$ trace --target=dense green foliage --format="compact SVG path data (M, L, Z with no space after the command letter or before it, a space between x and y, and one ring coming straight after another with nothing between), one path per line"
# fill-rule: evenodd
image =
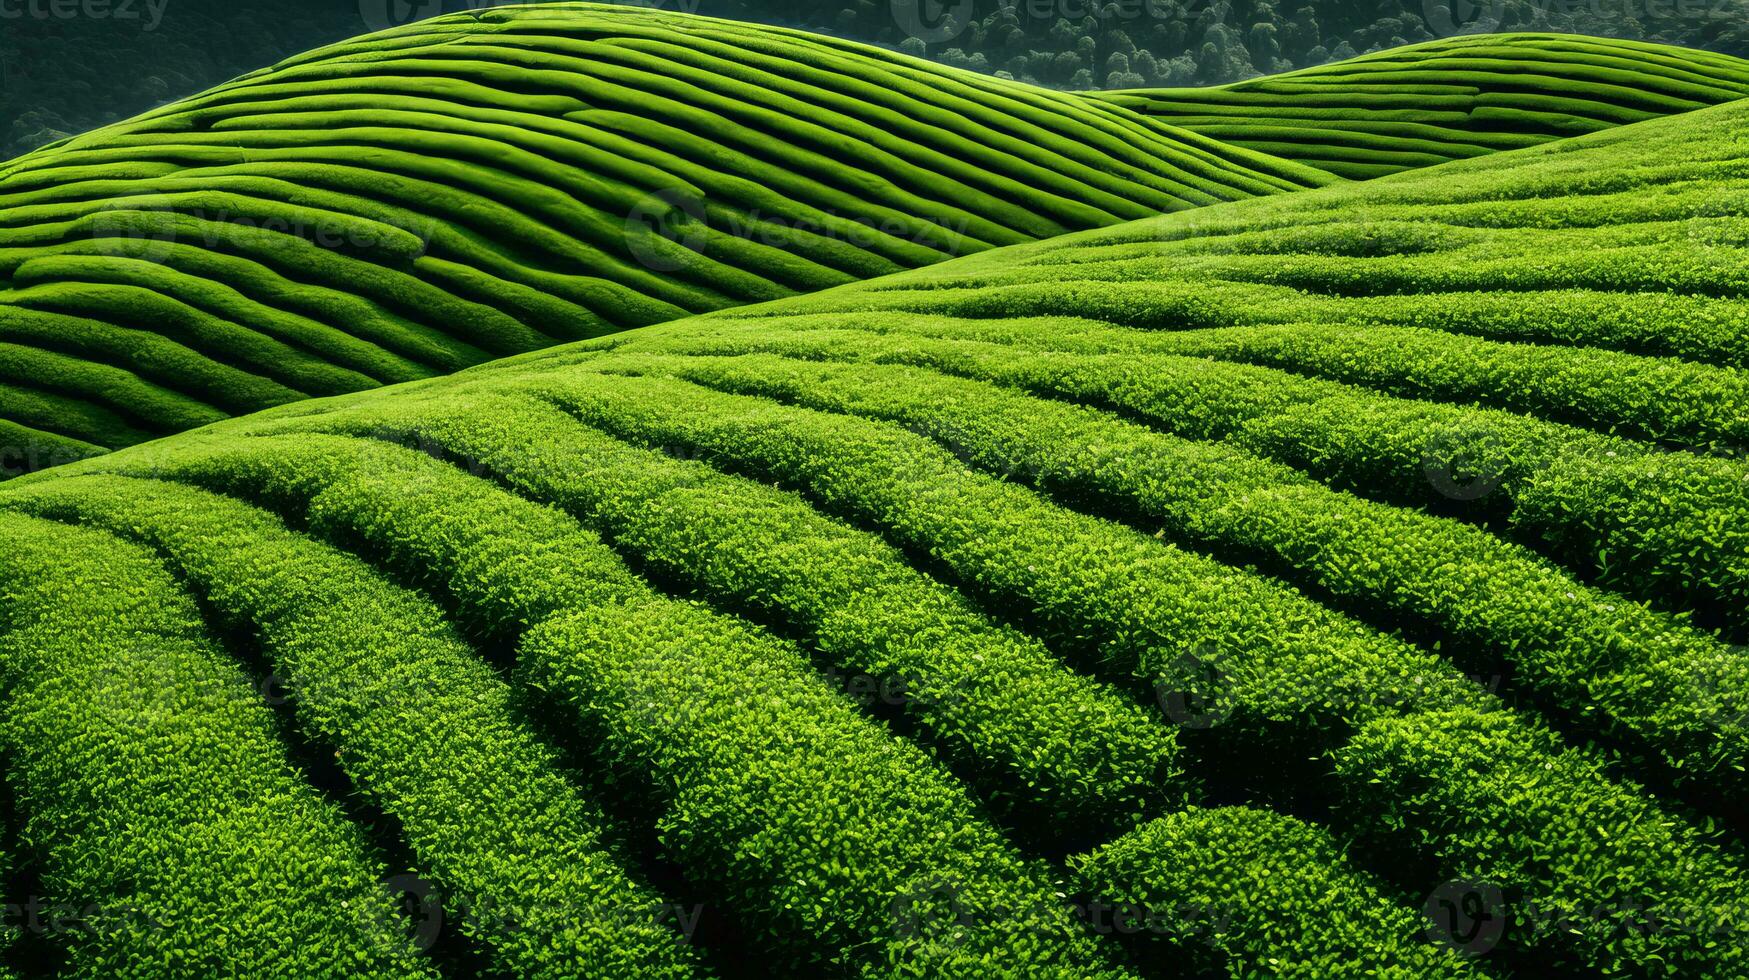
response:
M1126 105L1173 114L1167 97L1070 95L960 72L848 42L683 15L553 4L427 21L316 51L0 168L0 464L34 472L0 485L0 902L76 910L84 922L0 933L0 977L15 965L83 976L947 977L1058 980L1572 977L1738 980L1749 966L1749 186L1749 76L1723 56L1537 34L1434 44L1218 93L1228 106L1406 98L1462 118L1394 122L1347 157L1243 123L1197 136Z
M990 71L1024 81L1081 90L1226 84L1262 75L1287 72L1462 33L1555 32L1658 42L1749 57L1749 9L1739 0L1658 3L1545 0L1382 0L1366 3L1337 0L1092 0L1086 3L1051 0L961 0L933 6L921 0L855 0L828 26L954 65ZM757 12L759 0L745 0Z
M289 401L424 378L501 356L675 317L844 284L985 249L1170 211L1330 182L1322 172L1162 126L1122 107L941 68L863 46L693 16L580 5L510 8L428 21L322 49L0 167L0 420L30 430L8 446L17 472Z
M0 681L6 694L0 741L26 847L39 856L42 886L50 897L7 894L9 902L39 901L29 915L8 913L6 930L51 931L70 941L69 973L89 977L137 976L152 972L234 974L253 971L311 975L336 971L383 977L430 975L419 967L376 880L384 874L380 857L369 855L359 830L312 790L289 764L276 724L252 679L211 642L193 601L147 552L102 534L10 514L0 519L9 554L0 567Z
M1 478L291 401L432 377L499 357L641 325L868 280L979 251L1170 212L1341 182L1695 109L1749 92L1749 63L1688 49L1547 35L1505 35L1418 46L1193 97L1240 115L1205 115L1172 92L1072 95L979 76L845 41L682 14L583 4L544 4L439 18L332 45L0 166L0 423L7 435ZM1513 393L1511 408L1581 423L1597 390L1620 388L1623 364L1605 354L1552 354L1531 363L1489 339L1520 339L1533 327L1451 307L1443 325L1480 339L1381 330L1364 338L1297 318L1248 333L1183 332L1152 350L1317 369L1419 397ZM1291 215L1178 246L1185 271L1218 262L1224 280L1384 298L1449 278L1452 253L1474 252L1473 270L1522 277L1531 270L1489 250L1490 224L1522 218L1507 208L1454 216L1453 227L1430 228L1407 207L1376 210L1361 241ZM1639 389L1620 393L1606 422L1638 435L1708 442L1740 441L1742 426L1715 413L1740 395L1728 382L1669 370L1658 397L1687 403L1687 413L1634 411ZM1597 321L1595 303L1566 312L1559 322L1654 352L1737 358L1740 335L1726 327L1691 335ZM1562 244L1561 229L1512 227L1521 253ZM1548 269L1550 284L1587 286L1619 262L1594 270ZM1624 229L1602 238L1616 248L1655 244L1663 230ZM1671 267L1660 273L1675 287L1718 272ZM1686 200L1608 201L1661 215ZM1244 295L1247 306L1274 307L1287 291ZM1006 303L1012 290L987 289L978 303ZM1587 210L1571 221L1609 221Z
M1363 179L1541 143L1749 96L1749 62L1736 58L1642 43L1548 34L1503 34L1460 37L1399 48L1326 66L1218 87L1105 92L1103 97L1213 138L1306 163L1346 178Z
M1218 971L1226 958L1252 964L1246 977L1320 980L1342 976L1373 976L1386 980L1469 975L1456 952L1420 940L1427 924L1411 910L1389 899L1378 882L1347 869L1337 841L1323 831L1263 809L1187 809L1148 823L1074 862L1079 879L1109 912L1112 930L1145 936L1160 945L1143 955L1169 956L1186 946L1198 968ZM1235 896L1243 903L1231 918L1210 920L1205 911L1218 907L1233 908ZM1301 954L1290 960L1270 957L1273 949L1292 944Z
M106 637L175 629L167 692L226 651L288 686L286 708L168 696L175 725L252 746L231 779L284 802L250 813L252 841L287 833L294 818L329 829L259 884L247 935L319 931L290 896L353 887L400 863L442 896L450 957L521 975L670 976L767 971L863 977L1472 977L1496 974L1728 979L1749 971L1749 896L1741 835L1749 805L1749 653L1744 649L1749 481L1743 428L1746 101L1433 171L1235 203L970 256L868 282L607 336L393 388L291 404L19 479L0 489L0 529L19 557L0 560L0 734L26 832L19 843L54 895L100 894L143 879L139 903L167 902L256 853L226 839L144 873L76 859L120 846L102 831L51 834L86 787L186 782L187 806L218 803L187 756L51 752L14 736L26 725L98 736L123 701L92 695L90 663L135 656ZM173 927L66 945L76 965L232 946ZM114 831L149 841L166 832L137 789L116 789ZM330 800L299 788L275 741L335 762ZM55 604L70 582L102 575L139 583ZM379 915L369 956L404 956L406 935Z
M328 748L352 785L391 818L421 870L467 912L461 927L485 947L498 968L524 976L565 976L635 970L650 976L693 976L686 950L658 917L645 910L660 905L633 883L601 837L603 816L565 782L551 753L514 718L510 688L459 641L428 602L387 584L359 562L293 534L273 518L239 502L165 484L107 478L81 486L51 487L19 500L34 514L84 520L152 546L228 627L256 638L273 675L290 693L301 730ZM166 902L154 909L169 921L187 913L183 903ZM157 687L134 666L122 673L124 680ZM384 916L374 927L392 933L397 920Z

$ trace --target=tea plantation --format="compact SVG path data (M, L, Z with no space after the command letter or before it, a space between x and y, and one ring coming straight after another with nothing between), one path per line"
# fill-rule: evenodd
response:
M1732 56L1648 43L1556 34L1516 33L1463 36L1402 47L1329 65L1217 87L1122 91L1093 94L1206 136L1304 163L1346 178L1364 179L1546 142L1749 96L1749 62Z
M35 430L46 458L84 455L293 400L412 380L568 340L873 277L976 251L1186 208L1331 182L1322 172L1170 128L1113 105L962 72L851 43L660 11L583 5L493 9L423 22L319 50L183 101L0 165L0 420Z
M1366 182L1339 180L1105 106L780 31L583 7L439 20L300 58L163 112L18 160L5 177L8 438L99 453L0 484L0 858L9 916L70 914L82 927L0 930L0 970L82 977L777 977L1326 980L1337 978L1743 978L1749 956L1749 99ZM925 251L749 245L729 219L779 205L825 213L909 215L907 230L982 229ZM693 180L711 231L657 274L602 222L649 180ZM307 253L213 210L386 229L444 214L428 244L359 256L311 242ZM222 388L198 362L287 392L145 426L146 414ZM832 159L817 110L863 148ZM804 260L840 274L784 280ZM113 235L72 228L122 216Z
M1486 49L1471 41L1423 47L1247 85L1296 105L1384 101L1418 108L1381 110L1389 125L1347 121L1363 163L1333 164L1328 123L1348 110L1315 108L1319 128L1282 138L1278 120L1163 116L1169 97L1069 95L964 72L849 42L677 13L593 5L545 5L443 17L321 49L191 98L0 165L0 431L22 449L0 476L67 461L287 402L432 377L503 356L700 313L858 282L975 252L1212 204L1289 192L1691 109L1749 93L1749 62L1665 46L1509 35ZM1578 90L1603 92L1608 104L1571 98ZM1465 71L1491 52L1493 72ZM1428 77L1462 79L1434 93Z

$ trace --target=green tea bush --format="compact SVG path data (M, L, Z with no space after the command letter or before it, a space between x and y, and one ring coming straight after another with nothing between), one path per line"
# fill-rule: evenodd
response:
M1150 822L1092 852L1072 859L1077 881L1089 894L1095 925L1143 940L1143 957L1190 955L1191 970L1242 978L1373 976L1383 978L1468 977L1480 974L1455 951L1427 941L1428 923L1413 910L1392 900L1385 885L1348 867L1339 842L1326 832L1267 810L1232 807L1186 810Z
M792 496L717 473L695 461L619 442L582 426L543 400L483 395L444 404L473 408L318 421L321 428L411 440L489 466L512 487L570 511L641 566L733 608L766 616L801 635L832 668L898 692L890 699L954 768L984 791L984 798L999 812L1013 812L1046 836L1120 824L1183 796L1174 733L1160 718L1124 695L1066 669L1041 643L987 618L960 595L916 570L880 539L824 517Z
M257 638L277 678L290 691L300 726L330 749L352 783L392 818L411 853L454 908L466 910L460 926L503 969L529 976L694 976L693 954L653 911L662 905L655 894L633 881L603 839L604 817L567 783L550 751L514 720L508 686L461 642L427 600L390 585L361 563L290 531L265 512L214 494L138 478L95 475L88 480L41 488L8 501L35 514L88 521L152 546L225 622Z
M207 446L162 460L154 472L270 502L299 518L314 534L360 547L447 597L461 623L519 646L518 677L574 706L580 717L619 733L612 784L633 792L654 792L673 808L662 820L666 845L687 868L723 868L711 878L732 892L737 910L766 909L754 923L769 944L806 963L820 942L909 971L963 969L991 954L1045 971L1060 958L1084 956L1063 904L976 819L942 774L873 727L842 718L849 701L816 679L799 653L727 618L659 597L633 575L601 541L562 514L507 494L463 470L378 440L299 435L255 438L240 446ZM825 859L795 853L801 839L863 869L861 879L801 882L774 896L753 856L768 852L786 867ZM1253 922L1236 926L1250 956L1260 962L1285 953L1294 941ZM823 817L821 777L854 772L829 820ZM853 771L831 763L853 746L859 763ZM794 758L800 744L817 736L816 757ZM763 733L790 732L777 756ZM924 827L881 829L898 816ZM1292 873L1313 876L1327 871L1321 863ZM846 908L865 908L860 924L846 917ZM883 759L893 779L873 779ZM745 685L745 695L726 696L727 685ZM869 937L895 933L872 951ZM913 878L895 879L895 869L914 868ZM794 765L794 777L773 776Z
M340 809L320 797L292 765L256 680L214 648L196 605L149 552L104 534L8 513L0 516L9 554L0 567L0 741L25 845L37 858L43 894L28 896L7 888L6 902L40 906L6 918L5 939L31 928L66 946L68 975L99 977L158 973L287 976L342 972L375 977L429 976L379 881L387 871Z
M286 402L415 380L511 354L717 309L826 289L987 249L1189 208L1331 183L1320 171L1168 127L1107 103L901 59L874 48L662 10L572 4L470 10L331 45L0 165L0 315L26 363L0 357L0 385L56 377L59 393L153 422L143 433L108 424L62 432L15 398L0 406L10 424L107 448ZM46 315L78 342L74 351L43 333Z
M1174 538L1237 559L1265 558L1269 566L1355 609L1389 611L1388 622L1432 630L1470 657L1510 663L1519 679L1573 715L1646 747L1674 769L1704 780L1749 763L1729 693L1749 687L1749 664L1740 654L1669 619L1576 580L1532 554L1468 525L1371 503L1325 488L1293 471L1220 446L1177 440L1084 408L1037 401L989 386L908 368L806 364L755 355L710 361L637 357L635 342L620 349L629 353L589 364L595 370L681 377L710 386L897 422L932 438L982 469L1165 527ZM833 431L810 450L824 459L842 460L858 429L748 406L740 410ZM673 439L677 406L691 404L684 394L666 393L648 402L663 405L661 438ZM708 445L738 461L772 451L740 439ZM719 431L737 414L728 402L698 407ZM922 500L923 487L950 487L953 481L933 474L895 499ZM1232 602L1233 589L1212 569L1199 576ZM1235 630L1208 628L1208 636L1232 636ZM939 555L942 544L934 540L920 543ZM897 450L893 455L915 459L918 451ZM1157 631L1164 617L1144 615ZM1595 652L1614 647L1608 660Z
M1412 836L1440 857L1441 874L1466 887L1496 893L1504 907L1486 911L1505 920L1500 942L1522 947L1544 944L1568 950L1567 962L1582 962L1600 972L1659 977L1726 977L1740 973L1749 948L1743 941L1743 895L1734 865L1697 848L1694 828L1657 811L1640 787L1601 782L1602 764L1577 752L1550 758L1558 739L1541 729L1516 722L1509 715L1461 711L1379 720L1334 755L1338 772L1349 775L1350 812L1363 836ZM1466 772L1464 780L1429 781L1428 770ZM1537 773L1527 780L1527 762Z

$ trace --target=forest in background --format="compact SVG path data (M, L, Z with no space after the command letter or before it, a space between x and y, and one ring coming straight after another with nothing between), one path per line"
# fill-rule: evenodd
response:
M1278 0L690 0L662 0L644 5L809 29L884 45L949 65L1067 89L1210 85L1316 65L1455 33L1491 30L1548 30L1657 41L1749 56L1749 0ZM320 45L436 14L490 6L491 0L0 0L0 160L128 116Z

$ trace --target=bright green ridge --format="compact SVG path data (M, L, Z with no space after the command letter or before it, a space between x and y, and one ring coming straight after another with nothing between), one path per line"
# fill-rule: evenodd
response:
M503 356L701 312L810 292L976 252L1168 212L1331 183L1323 172L1171 128L1098 100L1007 83L805 34L649 9L566 3L442 17L321 49L137 117L0 164L0 343L24 349L0 358L0 420L23 428L9 474L299 399L416 380ZM60 395L91 406L40 405L43 395Z
M396 569L414 569L454 603L463 622L482 635L512 633L538 623L524 645L520 671L530 685L561 695L590 717L606 712L627 743L616 768L628 774L659 760L658 796L673 796L675 811L662 821L671 847L691 867L723 863L725 843L740 857L716 875L741 909L772 903L771 941L807 961L796 933L862 947L844 910L859 906L874 932L883 928L895 904L938 900L931 890L949 884L955 909L980 927L979 937L961 935L942 952L907 935L885 955L902 976L924 969L967 969L991 953L1032 967L1026 975L1055 975L1050 964L1064 956L1034 934L1067 936L1068 909L1039 883L1027 890L1028 873L978 823L947 782L863 728L840 719L846 705L806 672L781 667L802 661L728 621L716 621L696 607L659 599L634 580L599 540L550 510L514 498L435 459L378 443L317 436L192 445L151 472L268 500L297 513L317 535L365 544ZM785 865L853 854L866 871L851 883L805 882L779 908L756 882L771 872L748 865L748 836L769 841ZM1246 961L1315 960L1322 948L1301 950L1292 934L1241 921L1237 930ZM651 706L699 704L704 688L715 702L738 683L748 694L729 703L762 706L734 724L704 716L684 721ZM1356 928L1390 942L1408 910L1388 904L1365 912ZM823 890L834 899L830 917L792 922L798 899ZM819 738L811 753L789 738L775 757L762 734L775 728ZM1428 949L1420 961L1440 976L1469 976L1454 960ZM1283 871L1307 879L1333 873L1324 853L1302 867L1280 861ZM860 763L838 797L820 779L849 771L836 763L848 751ZM909 883L887 879L908 851L923 862ZM722 841L698 834L723 816L734 816ZM797 855L793 842L822 836L822 855ZM518 568L512 579L482 591L477 584L505 568ZM787 689L793 703L772 716L773 692ZM750 798L767 801L758 811L713 801ZM597 661L603 645L627 662ZM794 776L779 779L773 767L794 767ZM893 779L874 781L866 774L885 770ZM875 839L890 842L863 859ZM780 804L781 791L803 795Z
M697 870L763 941L804 969L832 960L862 963L868 976L955 975L990 956L1032 967L1027 976L1121 976L1083 936L1038 869L1020 860L978 816L960 789L916 750L857 718L848 702L817 679L794 649L693 605L661 598L638 581L603 544L573 521L419 453L374 441L305 436L196 446L154 472L270 501L296 513L321 537L367 542L397 570L415 570L449 597L472 630L514 643L528 630L518 670L525 683L555 696L577 714L578 742L605 730L615 787L658 798L664 845L684 867ZM892 932L893 909L909 901L928 902L941 882L948 882L978 926L950 943ZM856 872L791 880L792 869L839 861ZM589 976L653 975L628 960L617 974L610 963L591 964ZM778 746L768 742L772 731L789 733ZM653 787L637 777L654 767Z
M464 620L486 633L534 619L569 589L562 581L590 563L576 560L573 532L538 509L498 506L474 517L467 499L504 499L500 493L471 488L461 473L428 461L423 467L382 455L374 465L326 463L363 452L335 442L289 443L260 436L270 431L332 426L410 443L426 450L451 452L465 469L528 485L538 466L546 469L538 484L588 495L606 471L621 481L638 478L637 454L613 449L561 415L548 426L572 432L572 437L538 436L539 414L507 410L511 401L497 392L470 398L464 390L450 390L437 399L413 399L392 414L376 411L313 415L255 428L259 434L238 439L186 439L131 462L120 456L107 463L219 485L257 499L290 500L288 507L308 507L311 531L349 541L364 541L398 567L421 570L433 588L461 601ZM1572 867L1620 877L1682 883L1641 887L1634 896L1673 918L1733 914L1718 885L1736 876L1694 829L1641 806L1640 827L1603 849L1583 838L1566 841L1563 823L1548 816L1540 826L1517 824L1508 844L1523 851L1572 855ZM1619 809L1639 801L1638 789L1617 788L1586 763L1560 763L1560 749L1541 738L1543 755L1511 761L1521 785L1547 781L1551 769L1568 775L1547 787L1552 799L1593 798ZM1572 900L1589 882L1568 871L1534 873L1424 847L1431 857L1492 880L1506 880L1542 905ZM714 541L708 527L668 559L668 574L713 574L700 568L700 555L730 555L734 542ZM745 514L729 509L728 499L710 500L708 509L684 506L684 497L674 495L641 508L701 524L715 510L735 525L746 525ZM733 486L682 460L644 453L694 476L683 486L695 494L716 485ZM1659 943L1666 954L1686 963L1731 963L1732 950L1669 949L1671 943ZM1242 963L1257 963L1280 951L1280 941L1252 935L1258 945L1232 950ZM1419 706L1405 703L1414 693L1386 688L1378 693L1386 714ZM1616 955L1605 943L1582 942L1572 954L1588 961ZM1429 818L1462 825L1462 810L1434 800ZM499 545L481 537L489 527L527 528ZM471 599L483 580L501 597L492 605ZM1313 963L1325 952L1312 942L1305 950L1293 944L1294 955ZM427 514L420 524L394 518L404 507ZM1537 936L1537 941L1558 951L1568 942L1566 936ZM1453 779L1439 767L1426 771L1423 779ZM629 547L645 560L652 555L634 538ZM916 686L917 697L928 698L939 690ZM596 645L614 635L603 622ZM964 691L962 699L984 698L978 691ZM1260 622L1256 633L1281 626ZM864 620L867 628L882 628L879 620ZM1353 793L1369 791L1363 778ZM1435 666L1421 665L1427 674L1439 674ZM783 562L765 554L763 565ZM702 698L694 678L693 698ZM1072 542L1061 543L1074 556Z
M289 407L287 420L241 421L25 481L10 492L29 497L101 468L161 473L307 512L312 532L362 546L459 605L463 620L487 636L530 622L549 601L521 597L576 588L570 531L537 509L476 514L465 470L571 512L661 581L698 589L716 605L782 615L822 654L847 644L886 644L904 661L830 660L823 667L905 679L927 743L948 749L947 759L981 796L1022 818L1070 787L1085 795L1123 790L1058 763L1089 743L1115 764L1131 756L1112 735L1076 742L1038 727L1063 718L1090 732L1095 714L1012 674L990 642L974 645L929 620L928 576L906 572L902 556L854 560L855 535L790 496L715 470L801 467L829 511L873 505L858 515L934 556L969 593L994 606L1031 608L1041 633L1066 652L1087 636L1105 651L1087 670L1157 681L1166 718L1216 740L1205 767L1236 754L1253 773L1270 757L1351 759L1383 725L1435 733L1452 717L1476 717L1515 750L1464 769L1431 755L1409 782L1439 787L1411 800L1380 794L1370 770L1337 767L1330 789L1397 817L1378 825L1332 810L1331 830L1372 835L1449 879L1498 883L1524 905L1512 945L1549 961L1598 969L1659 957L1691 975L1728 976L1747 949L1704 930L1641 935L1630 926L1648 908L1670 922L1730 921L1739 914L1741 870L1704 827L1661 807L1636 785L1613 778L1589 750L1571 750L1534 722L1507 713L1454 669L1391 637L1371 633L1258 576L1185 555L1158 541L1044 502L1027 491L975 473L920 435L770 406L741 422L726 408L734 397L596 372L598 357L512 382L503 369L438 382L427 398L415 392ZM458 472L382 465L355 471L331 462L358 453L332 441L299 444L270 433L334 431L395 441L455 460ZM1609 881L1630 882L1631 907L1609 908L1593 932L1536 931L1536 909L1581 907ZM1611 817L1606 838L1574 827L1562 807L1573 801ZM1256 935L1226 951L1241 971L1282 944ZM528 527L529 544L488 544L478 527ZM1296 933L1293 955L1318 963L1329 945ZM1497 802L1471 795L1482 775L1515 795ZM395 518L403 497L430 512L419 524ZM1405 870L1401 888L1423 892L1438 883ZM596 433L596 425L660 449L639 449ZM1120 797L1103 825L1133 820ZM1210 690L1197 658L1227 680ZM501 598L493 604L470 599L483 583ZM860 575L864 597L838 581ZM910 652L899 646L914 635L928 646ZM1423 823L1447 828L1443 837L1422 834ZM980 757L1003 768L967 768Z
M804 636L833 670L890 685L924 737L1002 813L1022 808L1043 836L1115 826L1184 794L1173 782L1177 750L1172 729L1119 693L1066 670L1042 644L982 614L963 597L919 571L880 539L827 518L792 496L722 475L682 454L638 448L583 426L542 397L502 397L491 391L445 392L441 401L411 403L404 414L319 417L311 423L324 430L393 436L481 461L517 489L561 505L647 568L717 601L763 615Z
M1073 861L1080 883L1101 903L1111 929L1128 929L1154 946L1142 955L1167 956L1172 948L1190 945L1194 970L1214 970L1233 960L1258 964L1248 976L1317 980L1338 976L1370 976L1386 980L1405 980L1467 973L1457 952L1418 940L1427 923L1412 911L1390 900L1382 883L1347 868L1339 845L1328 833L1266 810L1233 807L1186 810L1151 822ZM1268 957L1264 950L1275 937L1293 937L1303 954L1290 962ZM1188 931L1200 940L1196 945L1173 941L1174 930Z
M214 648L195 603L148 553L98 531L71 528L11 513L0 516L9 551L0 567L0 741L27 848L38 857L43 891L37 929L54 919L85 921L91 927L66 930L69 977L143 976L154 972L288 978L334 972L388 978L434 975L417 961L399 914L378 884L387 871L335 806L317 796L289 763L274 719L256 681ZM24 924L9 920L7 936Z
M659 915L660 897L634 882L603 840L603 816L568 785L551 753L514 717L510 688L454 635L430 602L387 583L357 561L293 533L269 515L238 501L157 481L96 476L19 493L7 503L30 513L94 525L149 545L232 628L256 636L275 676L288 688L302 728L331 751L346 775L397 824L408 848L460 918L460 929L502 970L529 977L698 976L692 953ZM96 855L105 862L131 849L104 847ZM326 921L337 921L332 909L311 910ZM78 821L57 823L63 833Z
M900 423L1004 478L1048 488L1068 503L1087 499L1219 556L1257 560L1392 626L1408 625L1443 635L1446 649L1488 666L1510 665L1524 685L1545 694L1554 705L1689 776L1707 779L1749 766L1749 731L1730 715L1729 693L1749 688L1749 659L1679 623L1577 581L1533 554L1467 524L1373 503L1322 486L1293 470L1225 447L1164 436L1108 415L912 368L822 365L750 355L700 361L629 356L592 360L590 370L679 376L709 386ZM656 410L624 422L651 440L726 454L777 480L797 481L866 520L895 524L916 536L915 546L951 563L961 554L987 571L965 573L982 581L1012 583L1015 575L977 557L981 540L954 531L1010 523L1049 534L1049 519L983 515L960 524L933 525L922 509L960 510L982 497L995 504L1002 497L922 461L941 451L912 436L899 446L881 429L775 409L762 401L713 397L672 384L656 386L628 379L599 402L640 403ZM1096 615L1115 637L1172 636L1170 623L1193 607L1236 609L1246 592L1211 567L1191 568L1170 602L1154 603L1111 576L1085 591L1103 595L1114 609ZM1112 540L1100 554L1077 554L1060 537L1022 559L1030 572L1057 561L1110 576L1123 566L1120 534L1083 532L1074 536ZM1233 625L1210 620L1195 627L1223 660L1233 655ZM1337 699L1343 682L1372 690L1378 681L1349 668L1345 680L1320 679ZM774 425L797 434L788 451L760 433ZM1594 667L1592 651L1607 644L1616 648L1612 669ZM1021 587L1014 600L1051 607L1044 593ZM1062 633L1080 637L1091 621L1072 615ZM872 446L866 475L852 462L859 444ZM1277 646L1268 657L1275 664L1292 659L1291 646ZM1107 659L1131 644L1119 640L1101 647ZM1014 531L1002 545L1013 551L1028 531ZM1300 631L1283 625L1263 636L1294 636ZM1280 692L1285 680L1271 675L1263 689ZM930 502L932 492L949 496L952 504Z
M1359 180L1535 145L1749 97L1749 62L1730 56L1653 43L1560 34L1512 33L1461 36L1393 49L1337 63L1210 88L1145 89L1090 94L1210 138L1316 167L1337 176Z
M1749 633L1749 469L1744 466L1744 337L1749 335L1749 233L1733 171L1749 144L1749 106L1733 104L1574 141L1377 181L1216 208L1010 250L637 335L634 344L698 353L783 352L781 336L817 330L832 353L792 351L799 356L897 361L994 382L1056 399L1095 404L1188 439L1224 441L1365 497L1486 522L1596 583L1744 639Z

